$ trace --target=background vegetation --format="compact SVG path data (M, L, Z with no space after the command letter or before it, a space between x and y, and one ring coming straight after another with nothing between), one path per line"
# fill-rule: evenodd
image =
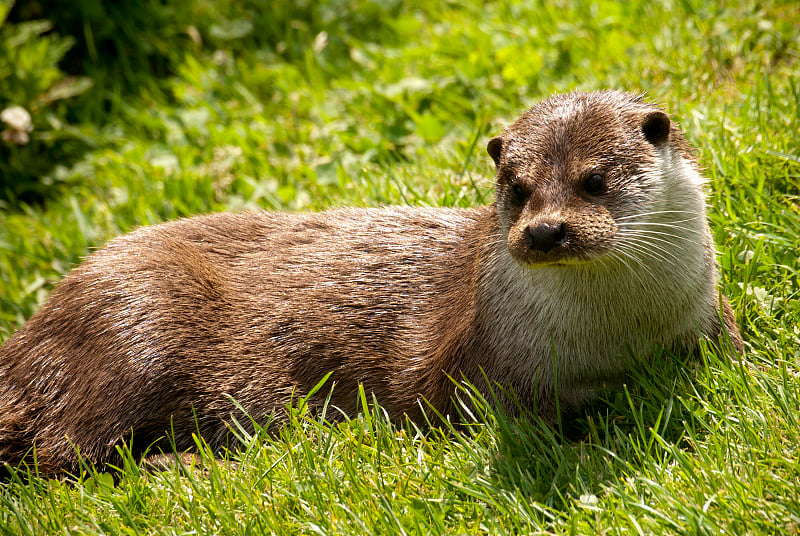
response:
M688 0L476 2L193 0L126 2L75 0L0 1L0 110L21 105L33 118L28 142L0 141L0 341L8 337L40 304L60 277L106 239L141 225L209 211L254 209L305 210L340 205L406 203L469 205L490 200L492 169L483 149L487 138L537 100L557 91L611 87L646 92L675 116L699 151L709 179L710 219L719 245L724 290L731 298L748 345L741 364L707 351L698 363L667 356L633 375L627 389L577 423L580 439L567 439L531 420L514 421L485 409L470 431L419 431L407 425L389 426L374 407L353 421L332 428L298 413L279 436L244 437L236 470L207 461L208 474L143 473L131 462L118 479L90 473L75 481L17 480L0 488L0 532L10 534L76 533L85 534L433 533L752 534L800 533L800 319L798 261L800 254L800 75L800 10L794 1L711 2Z

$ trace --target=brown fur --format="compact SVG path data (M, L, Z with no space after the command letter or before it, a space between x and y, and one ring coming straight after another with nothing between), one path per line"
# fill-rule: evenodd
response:
M628 272L651 269L647 261L610 259L621 215L648 203L658 185L655 168L673 153L695 162L674 124L667 133L657 123L652 134L642 129L650 113L663 122L664 113L622 92L561 95L537 105L488 146L498 166L497 204L470 209L394 207L375 209L347 209L311 214L256 213L207 215L143 228L113 240L72 271L54 290L48 302L0 348L0 461L16 465L33 446L42 471L75 470L75 445L85 457L100 464L116 461L115 446L133 439L134 450L144 448L173 427L178 449L190 448L196 427L214 449L224 446L235 399L253 418L262 419L304 394L330 371L336 385L330 402L347 414L355 414L358 383L375 395L394 420L406 415L419 421L421 397L445 415L452 412L453 378L465 377L487 392L484 375L514 390L522 401L552 419L556 390L565 408L578 408L597 387L620 374L617 357L628 348L645 353L649 342L691 352L700 336L719 337L721 315L737 349L742 345L729 307L720 315L712 246L703 215L693 279L663 251L652 275ZM526 246L526 229L543 221L566 222L566 238L547 253ZM600 168L608 181L608 193L592 197L580 191L586 173ZM661 272L685 283L686 289L660 287ZM553 384L552 349L558 351L559 381ZM526 192L513 200L509 190L516 181ZM616 303L619 293L633 293L632 302Z

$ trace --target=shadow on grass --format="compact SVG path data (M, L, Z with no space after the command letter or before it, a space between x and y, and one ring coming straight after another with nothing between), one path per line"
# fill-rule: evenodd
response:
M674 450L692 449L691 441L687 441L687 430L703 429L694 423L699 417L693 410L693 400L703 396L693 379L696 368L724 360L711 349L702 359L681 357L657 349L650 363L640 363L631 368L624 385L601 394L595 403L588 407L579 416L563 418L557 426L551 426L525 408L519 408L521 416L511 416L481 396L469 385L465 389L477 428L487 427L496 438L495 453L486 474L487 480L476 489L476 496L484 496L490 487L520 495L553 510L549 513L555 516L579 503L596 500L595 494L628 475L645 473L649 470L656 470Z

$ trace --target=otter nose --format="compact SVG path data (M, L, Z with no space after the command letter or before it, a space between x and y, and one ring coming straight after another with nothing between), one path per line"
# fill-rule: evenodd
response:
M530 249L541 251L545 253L557 246L562 244L566 237L566 225L564 222L554 223L545 222L532 226L526 227L526 236Z

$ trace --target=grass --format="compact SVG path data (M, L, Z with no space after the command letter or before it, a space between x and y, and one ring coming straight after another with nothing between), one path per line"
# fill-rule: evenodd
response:
M372 405L354 420L332 426L298 412L276 437L259 431L229 455L239 462L237 469L206 460L207 473L143 472L130 460L117 479L92 473L70 482L32 478L0 487L0 532L10 534L74 533L79 534L417 534L800 534L800 275L800 75L800 9L792 2L706 3L692 0L636 2L494 2L325 4L308 10L229 13L199 46L174 48L172 76L155 82L136 70L124 82L98 80L81 111L93 125L93 146L76 165L57 167L41 181L54 186L51 197L42 205L5 204L0 211L0 338L5 340L41 303L60 277L106 239L139 226L209 211L254 209L303 210L342 205L416 204L470 205L490 200L492 168L483 148L487 139L534 102L556 91L613 87L646 92L669 109L698 149L709 180L710 221L719 247L723 287L735 308L748 348L741 363L707 350L697 362L667 356L634 373L627 387L578 421L578 441L531 419L513 420L482 405L470 429L420 431L405 423L389 424ZM243 28L240 20L251 20L255 30L240 37L225 36L225 28Z

